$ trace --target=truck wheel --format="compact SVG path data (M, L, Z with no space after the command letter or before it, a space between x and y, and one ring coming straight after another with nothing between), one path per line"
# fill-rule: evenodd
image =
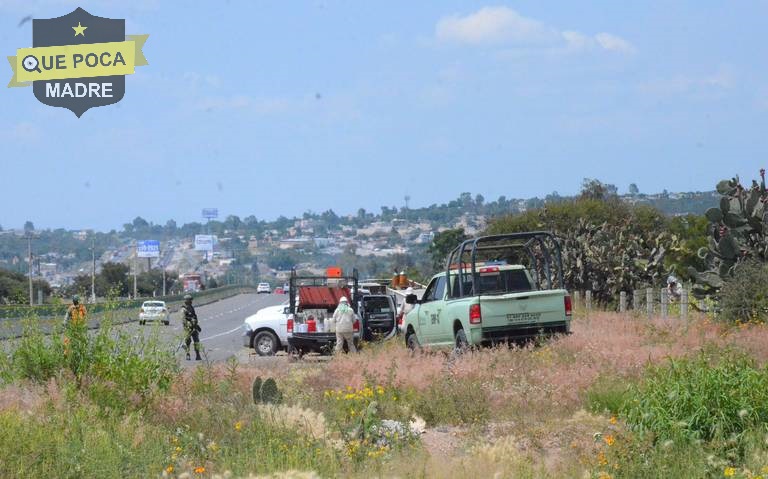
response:
M163 323L164 325L168 326L170 323L170 321L168 320L164 320Z
M271 356L276 353L278 346L278 339L274 334L268 331L262 331L255 336L253 340L253 346L259 356Z
M139 320L139 325L145 325L146 323L146 321L144 320Z
M459 329L456 333L455 338L456 350L460 353L469 350L470 346L463 329Z
M420 351L421 348L417 338L416 334L412 332L406 338L406 344L409 350L410 350L415 353L416 352Z

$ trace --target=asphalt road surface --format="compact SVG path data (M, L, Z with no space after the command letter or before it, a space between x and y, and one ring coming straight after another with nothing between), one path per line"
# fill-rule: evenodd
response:
M247 349L242 345L243 323L245 318L266 307L280 304L288 300L286 295L242 294L207 305L195 307L202 331L200 337L204 352L204 356L208 361L217 362L225 361L232 356L240 358L247 357ZM171 321L169 326L151 323L141 327L136 321L119 327L137 334L150 334L154 331L158 331L162 340L175 348L179 346L184 336L181 313L177 312L171 315ZM183 348L179 348L177 354L182 365L186 364ZM190 363L195 364L194 358ZM192 353L194 348L190 347Z

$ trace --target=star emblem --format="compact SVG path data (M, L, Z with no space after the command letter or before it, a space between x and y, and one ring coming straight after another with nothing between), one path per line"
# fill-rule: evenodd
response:
M75 36L81 35L84 36L84 31L89 27L85 27L80 24L80 22L78 22L78 26L74 27L72 27L75 32Z

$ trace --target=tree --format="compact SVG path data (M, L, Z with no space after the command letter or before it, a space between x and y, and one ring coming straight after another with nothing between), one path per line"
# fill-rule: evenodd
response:
M462 242L469 238L462 227L457 229L450 229L436 234L431 245L427 248L432 260L433 271L436 271L442 268L448 254Z
M27 220L24 224L24 229L25 233L29 233L34 231L35 229L34 225L32 221Z
M477 194L475 197L475 205L479 208L483 206L485 199L483 195L481 194Z
M149 223L141 217L137 216L132 222L132 224L135 230L141 230L146 228L149 227Z
M128 275L130 271L129 267L122 263L107 262L102 265L102 269L99 275L103 280L106 288L108 292L112 292L120 296L124 296L128 294L129 290L128 283Z
M635 183L631 183L629 186L629 191L630 195L635 196L639 194L639 189L637 185Z
M228 215L224 223L224 227L229 230L236 231L240 229L243 223L241 219L236 215Z
M165 232L170 235L174 235L176 233L177 229L177 224L175 220L171 219L169 219L166 223L164 229L165 227Z

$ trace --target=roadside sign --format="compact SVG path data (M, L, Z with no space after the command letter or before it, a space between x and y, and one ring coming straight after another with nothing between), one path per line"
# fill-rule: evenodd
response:
M195 235L195 251L213 251L216 240L215 235Z
M137 257L142 258L156 258L160 257L160 242L157 240L141 240L137 242Z
M204 208L202 211L202 217L206 219L213 219L218 217L218 209L216 208Z

